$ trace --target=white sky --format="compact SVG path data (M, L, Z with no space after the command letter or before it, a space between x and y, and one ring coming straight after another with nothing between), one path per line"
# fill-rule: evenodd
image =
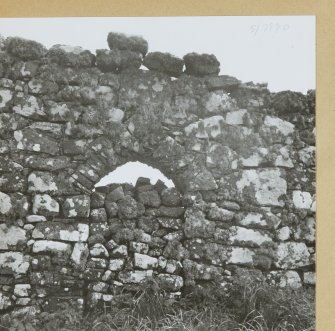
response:
M316 80L315 65L315 16L223 16L205 17L143 17L67 18L0 18L0 32L4 37L15 36L36 40L49 48L55 44L64 44L83 47L95 53L96 49L107 48L107 35L110 31L143 36L149 42L149 52L154 51L169 52L177 56L181 57L190 52L207 53L214 54L221 63L221 74L231 75L245 82L250 81L257 83L267 82L270 90L276 92L283 90L291 90L306 93L308 89L314 89ZM111 176L113 181L135 183L138 176L151 177L152 184L159 178L165 181L168 186L173 186L163 175L159 176L148 167L144 167L137 163L117 169L116 175ZM102 183L107 184L110 180L104 179Z
M221 16L205 17L153 17L65 18L0 18L0 33L6 37L11 36L18 36L35 40L40 42L49 48L55 44L65 44L82 47L91 50L94 54L96 49L108 47L106 40L108 32L113 31L141 35L149 42L149 51L156 51L169 52L180 57L189 52L210 53L216 55L221 63L221 74L232 75L243 81L268 82L270 90L275 92L288 89L305 93L308 89L315 88L315 16Z

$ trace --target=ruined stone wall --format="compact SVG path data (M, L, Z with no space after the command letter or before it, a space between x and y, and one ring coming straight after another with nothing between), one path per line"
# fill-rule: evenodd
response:
M111 301L117 288L135 289L141 280L155 275L171 295L181 295L192 286L224 286L247 275L281 286L297 287L314 284L315 200L315 147L314 90L304 94L289 91L271 93L265 84L243 83L230 76L218 76L220 65L214 55L187 54L182 60L164 52L147 53L148 45L144 39L111 33L108 37L109 50L97 50L95 55L79 47L56 45L48 50L38 43L18 38L8 38L0 44L0 311L38 308L51 309L61 300L74 300L83 305L90 305L100 300ZM141 178L135 188L128 185L113 185L93 191L94 185L104 176L122 164L136 159L157 168L174 181L177 189L166 189L162 183L152 184ZM143 63L149 70L140 69Z

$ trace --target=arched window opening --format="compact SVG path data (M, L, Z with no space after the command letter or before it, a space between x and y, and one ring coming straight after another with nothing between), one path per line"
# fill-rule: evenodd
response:
M94 187L98 187L105 186L112 183L121 183L119 184L128 183L134 185L139 177L145 177L150 179L151 184L155 184L159 180L163 181L167 187L175 187L175 186L172 180L167 178L161 171L150 166L146 164L145 164L138 161L134 162L128 162L121 166L120 166L102 178Z

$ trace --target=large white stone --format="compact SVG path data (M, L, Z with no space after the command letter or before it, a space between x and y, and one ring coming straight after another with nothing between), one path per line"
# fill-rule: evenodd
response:
M118 271L122 270L123 267L125 262L123 259L112 259L109 261L109 265L108 269L112 271Z
M87 224L82 223L78 223L77 228L78 229L73 231L71 230L60 230L59 235L61 240L74 242L78 242L79 241L84 242L88 239L89 235L89 225Z
M42 193L47 192L54 192L58 190L57 184L55 182L53 177L50 173L44 172L39 172L41 171L37 172L33 172L29 175L28 180L28 185L29 183L28 190L30 192L38 192Z
M249 244L257 247L267 243L271 243L272 239L268 234L259 232L259 231L242 227L235 226L230 228L230 232L229 239L230 242L236 245L248 243Z
M27 297L29 296L29 292L31 288L31 285L29 284L16 284L14 288L14 295L18 297Z
M0 110L5 107L6 107L7 103L12 100L12 98L13 94L11 90L3 89L1 90L0 91Z
M188 136L194 131L196 137L202 139L210 137L214 138L218 136L221 132L221 123L225 122L224 118L220 115L216 115L208 118L206 118L200 121L196 122L190 124L184 129L187 136Z
M33 245L33 251L34 253L45 252L57 253L66 252L70 252L71 250L71 245L66 243L56 241L40 240L35 242Z
M294 206L298 209L311 209L313 201L311 194L309 192L305 192L297 190L295 191L293 191L292 199L293 199Z
M100 243L97 243L93 245L90 250L90 255L96 257L108 257L109 255L109 254L105 246Z
M264 122L265 125L271 127L276 127L279 132L286 136L294 132L294 130L295 126L291 123L287 121L285 121L281 119L276 117L266 116Z
M27 242L26 231L19 227L15 226L8 226L5 224L0 224L0 249L4 250L8 250L11 246L14 246L21 242L22 243Z
M34 223L45 222L47 221L45 216L39 215L29 215L27 216L26 217L26 222L29 223Z
M285 179L281 177L281 173L280 169L269 169L257 170L251 169L249 170L244 170L240 179L236 184L238 190L243 196L243 189L246 187L253 186L255 190L255 197L257 201L260 205L264 205L283 206L284 202L278 199L283 195L286 194L287 188L287 184Z
M0 311L5 309L9 308L12 304L10 297L4 293L0 292Z
M11 199L10 196L5 193L1 192L0 193L0 214L4 215L8 215L11 211L13 206L12 205Z
M124 117L124 115L125 115L123 110L117 108L113 108L109 110L108 111L108 122L121 123Z
M147 255L136 253L134 255L134 266L143 269L150 269L155 268L158 266L158 262L157 258L152 257Z
M301 279L299 275L296 271L290 271L271 271L267 276L267 278L271 285L275 285L281 288L290 287L288 288L296 289L300 288L302 285Z
M226 114L226 118L225 120L227 124L234 125L243 125L243 118L247 111L246 109L240 109L238 110L229 112Z
M299 242L287 242L279 244L276 251L277 255L277 260L275 263L276 267L284 269L288 269L290 268L294 269L299 267L306 266L311 264L310 258L310 254L307 247L305 243Z
M20 252L7 252L3 253L0 253L0 269L4 269L7 268L11 270L14 274L25 274L28 270L30 265L29 260L29 256L25 256Z
M36 194L33 199L33 213L35 214L50 215L57 215L59 212L59 205L57 201L53 199L50 195L46 194Z
M233 247L230 253L230 255L227 261L227 263L232 264L245 265L249 265L253 263L253 258L254 252L247 248L235 247Z

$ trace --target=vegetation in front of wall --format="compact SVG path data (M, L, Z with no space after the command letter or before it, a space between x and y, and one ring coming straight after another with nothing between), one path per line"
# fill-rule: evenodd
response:
M234 285L229 289L213 287L203 288L197 287L189 294L179 300L168 298L158 282L153 279L144 283L135 296L130 296L126 292L116 296L112 305L105 305L84 315L78 307L63 304L56 312L43 312L33 317L15 318L4 315L0 321L0 331L7 331L45 331L134 331L163 331L167 330L180 331L231 331L235 330L248 331L315 331L314 288L302 288L298 290L281 289L262 283L239 283Z

